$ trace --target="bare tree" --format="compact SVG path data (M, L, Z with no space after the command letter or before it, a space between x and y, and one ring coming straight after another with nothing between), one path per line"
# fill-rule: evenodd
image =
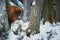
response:
M39 31L40 23L40 16L41 6L40 2L41 4L41 0L36 1L38 0L33 0L32 7L31 5L31 10L30 21L28 30L30 30L30 32L27 32L27 36L29 36L31 33L34 34L41 32Z
M1 3L1 5L0 5L0 37L1 39L0 40L5 40L6 37L10 28L9 29L8 16L7 16L7 12L6 12L6 0L0 0ZM1 14L3 14L1 15ZM2 37L2 38L1 37Z
M22 18L25 23L27 20L27 10L28 12L27 7L27 0L24 0L23 2L24 6L23 17L24 18Z
M60 22L60 17L59 19L60 15L60 0L56 0L56 22Z
M8 18L6 10L6 0L2 0L1 3L2 1L2 5L0 5L1 6L1 10L0 11L1 11L0 15L2 13L4 15L2 15L4 19L3 18L4 22L3 25L5 29L6 30L2 29L5 31L8 31L9 27Z
M44 24L47 20L48 21L51 23L55 22L54 21L54 0L43 0L43 10L44 20Z

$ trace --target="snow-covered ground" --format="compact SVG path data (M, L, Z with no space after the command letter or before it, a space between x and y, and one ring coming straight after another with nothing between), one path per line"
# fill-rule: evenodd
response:
M31 37L27 37L26 35L26 32L20 32L18 29L18 35L16 35L12 32L17 30L19 26L17 25L22 25L21 29L22 28L24 30L26 30L28 27L29 22L25 22L25 23L21 20L17 20L12 24L10 32L8 36L8 39L5 40L60 40L60 23L55 24L51 24L47 21L44 26L42 23L42 20L40 23L40 33L32 35L29 36Z

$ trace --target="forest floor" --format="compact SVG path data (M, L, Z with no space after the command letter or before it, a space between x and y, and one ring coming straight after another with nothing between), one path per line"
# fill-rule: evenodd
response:
M51 24L47 21L44 26L43 23L42 25L43 21L40 22L40 33L32 35L31 33L30 37L27 37L26 34L27 33L22 31L21 33L18 29L18 34L16 35L12 32L17 30L19 26L17 25L22 25L22 29L25 30L29 27L28 26L29 22L25 22L25 23L21 20L17 20L11 25L11 29L10 32L8 36L8 39L5 40L60 40L60 23L58 21L57 24L53 23L54 24Z

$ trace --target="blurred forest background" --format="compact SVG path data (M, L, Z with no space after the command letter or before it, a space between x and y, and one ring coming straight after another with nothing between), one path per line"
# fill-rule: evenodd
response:
M39 29L41 24L41 20L43 25L45 25L45 23L48 21L49 23L53 25L53 24L57 24L58 25L58 21L60 23L60 18L59 17L60 17L60 0L0 0L0 40L5 40L5 39L9 38L7 37L9 34L11 30L12 30L12 31L15 35L18 35L18 31L20 31L20 32L23 31L23 32L26 32L26 34L29 38L32 33L32 35L40 33L40 29ZM22 20L23 21L23 23L30 22L28 23L28 28L26 30L23 30L21 27L22 27L23 24L21 24L21 22L19 22L19 20ZM16 20L18 20L18 22L16 24L19 24L19 25L15 25L18 28L14 31L12 30L12 27L14 29L12 25L14 25L14 23L16 22ZM8 9L10 7L11 8L11 6L17 6L17 8L22 8L17 11L17 10L15 10L15 8L12 10L12 9ZM7 11L7 9L12 11ZM13 14L13 12L16 12ZM44 39L41 39L41 40L44 40ZM47 39L47 40L50 40L50 39ZM15 11L13 11L14 9ZM21 40L21 38L19 40ZM21 10L23 10L21 11ZM15 19L15 18L17 18ZM13 19L11 20L11 19ZM19 11L20 10L20 11ZM10 16L11 16L11 17ZM18 23L19 22L19 23ZM48 24L48 23L47 23ZM59 24L60 25L60 24ZM26 28L26 27L25 27Z

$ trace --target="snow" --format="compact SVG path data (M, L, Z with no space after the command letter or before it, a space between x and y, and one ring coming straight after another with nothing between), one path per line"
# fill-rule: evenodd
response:
M22 27L23 30L26 30L28 27L29 22L27 22L23 24Z
M34 0L33 1L32 5L35 5L36 3L36 1Z
M23 25L25 23L21 20L16 20L13 24L12 22L11 29L11 30L16 31L18 29L19 25Z
M18 5L23 9L24 9L24 7L22 3L23 2L21 2L18 0L17 1Z
M17 36L19 35L14 35L12 31L9 33L9 36L7 40L17 40Z
M9 0L9 4L13 6L16 6L13 2Z
M48 21L46 21L45 25L43 25L43 19L41 20L41 22L40 22L40 27L39 30L40 30L40 33L32 35L31 33L30 37L28 37L26 36L26 32L25 31L28 27L29 26L29 22L27 21L27 22L24 22L23 20L16 20L14 23L11 24L11 29L8 35L8 39L5 39L5 40L21 40L22 39L22 40L60 40L60 23L58 22L55 24L55 23L51 24ZM3 23L4 21L2 16L3 14L0 13L0 17L2 17L0 20L0 28L2 28L2 24L1 23ZM20 7L22 7L22 9L24 9L23 4L17 0L19 6L20 5ZM16 36L14 33L18 29L18 34ZM10 4L16 6L13 2L9 1ZM20 29L18 29L20 24L21 25L22 31L20 31ZM32 5L35 5L36 2L35 1L32 3ZM29 31L31 31L29 30ZM15 31L13 32L13 31ZM55 6L54 6L55 7ZM1 39L1 38L0 38Z
M23 2L21 2L18 0L17 1L17 3L19 6L20 7L23 9L24 9L24 7L22 3ZM13 3L13 2L9 0L9 4L13 6L17 6L17 5Z
M16 20L11 27L11 32L9 33L8 38L7 40L20 40L18 39L22 40L20 39L25 40L60 40L60 23L58 21L57 24L53 23L54 24L50 24L47 20L44 26L42 23L43 21L40 22L40 33L32 35L31 33L30 37L28 37L26 36L26 32L22 31L23 32L19 31L18 30L18 35L15 35L12 31L13 30L17 30L18 26L18 25L22 25L22 30L26 30L28 28L29 22L24 22L21 20Z

